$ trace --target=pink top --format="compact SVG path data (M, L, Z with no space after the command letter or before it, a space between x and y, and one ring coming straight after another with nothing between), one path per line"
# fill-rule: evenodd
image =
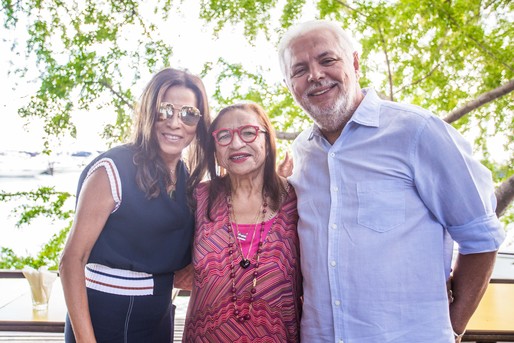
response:
M261 224L237 224L238 236L238 240L244 255L247 256L254 257L257 251L258 247L258 242L263 240L263 238L267 236L274 222L276 217L275 216L270 219L264 223L264 228L262 238L260 232ZM236 223L233 222L232 225L233 231L235 231ZM252 249L250 255L248 252L251 245ZM253 245L252 242L252 236L253 238Z

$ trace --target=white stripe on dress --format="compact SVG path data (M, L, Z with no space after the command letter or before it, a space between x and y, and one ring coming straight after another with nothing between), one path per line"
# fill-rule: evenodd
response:
M96 170L101 167L104 167L107 173L110 185L112 195L115 202L115 207L111 213L113 213L118 209L121 204L122 198L122 187L121 182L118 171L114 162L109 158L102 158L95 163L89 170L84 181Z
M152 295L154 288L154 282L152 274L112 268L99 264L91 263L85 266L86 287L107 293L112 294L131 296L137 296Z

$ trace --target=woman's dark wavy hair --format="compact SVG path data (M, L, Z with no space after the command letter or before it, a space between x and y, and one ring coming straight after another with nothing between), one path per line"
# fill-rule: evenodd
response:
M224 115L235 110L239 110L255 113L264 129L266 140L266 156L264 166L264 173L263 192L269 196L271 201L269 205L272 210L277 210L281 204L281 195L286 191L285 186L280 177L276 171L276 136L272 125L266 113L262 107L257 104L248 102L250 103L240 103L231 105L222 109L213 121L210 127L208 137L208 142L206 152L206 157L209 174L211 179L210 184L207 211L207 215L210 221L213 221L211 214L212 207L217 201L221 201L225 197L231 192L229 174L221 175L217 171L219 168L216 162L216 143L212 134L218 128L217 124Z
M135 148L134 162L137 166L136 181L139 188L145 192L148 198L155 198L160 194L159 180L165 180L167 185L171 185L171 178L168 168L159 154L160 149L155 132L155 125L158 115L159 106L167 90L172 87L185 87L194 92L196 99L196 106L200 111L202 116L196 128L196 136L187 149L186 166L191 174L187 182L187 192L190 206L194 206L192 194L195 187L202 180L206 173L205 156L205 151L208 140L208 128L210 124L210 115L207 97L204 85L200 78L186 71L170 68L166 68L154 75L143 91L139 105L136 111L136 116L134 124L134 132L131 143Z

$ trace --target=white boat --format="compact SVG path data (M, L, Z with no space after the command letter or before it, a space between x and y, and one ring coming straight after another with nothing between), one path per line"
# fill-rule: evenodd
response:
M47 172L48 168L48 160L46 157L39 154L22 151L0 151L0 177L34 177L40 174Z

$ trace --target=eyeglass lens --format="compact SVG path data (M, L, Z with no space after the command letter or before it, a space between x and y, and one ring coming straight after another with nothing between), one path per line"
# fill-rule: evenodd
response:
M199 121L201 117L200 111L196 107L190 106L182 106L180 109L175 109L174 105L170 103L162 103L160 104L158 120L161 121L172 118L175 111L176 110L178 111L178 115L180 119L185 125L192 126L196 125Z

